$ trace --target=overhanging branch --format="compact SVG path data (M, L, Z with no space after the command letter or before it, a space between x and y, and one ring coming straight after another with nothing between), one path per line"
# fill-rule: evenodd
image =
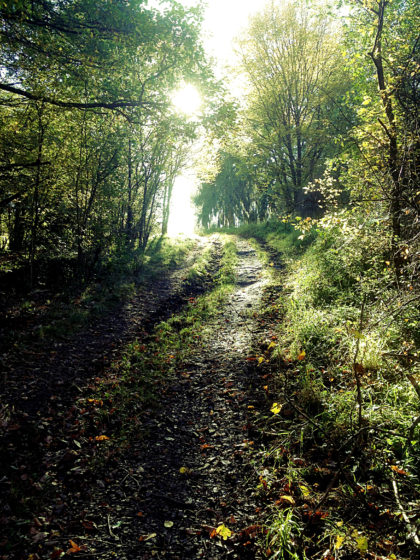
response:
M0 90L6 91L26 98L34 101L38 101L64 108L73 109L71 108L80 109L88 109L103 108L112 110L134 107L156 106L157 105L140 100L118 100L111 102L103 102L99 101L91 102L74 102L57 100L47 96L39 95L30 92L7 84L0 84Z

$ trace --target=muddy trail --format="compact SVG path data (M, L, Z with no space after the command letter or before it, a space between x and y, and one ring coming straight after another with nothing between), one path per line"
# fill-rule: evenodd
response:
M48 348L32 357L32 370L24 357L18 371L17 357L8 379L9 416L3 415L3 465L0 481L4 498L0 546L4 559L39 559L66 556L100 559L117 558L123 560L158 558L188 559L261 558L258 543L263 536L260 499L257 491L258 477L252 463L252 451L258 444L252 421L252 409L267 405L261 380L262 372L255 359L258 342L271 336L270 326L258 321L258 310L262 295L269 287L264 267L249 242L237 239L238 257L235 288L213 319L205 325L198 344L191 346L168 383L160 389L159 405L143 411L140 430L123 451L102 453L103 468L96 462L94 477L90 472L91 455L82 458L73 403L100 374L130 340L146 341L155 324L178 312L191 298L210 289L219 265L221 246L217 238L213 238L209 271L203 281L192 285L185 281L188 269L206 243L201 241L185 266L141 292L119 313L60 346L58 356ZM10 495L17 479L22 495ZM29 506L31 520L24 520ZM22 392L27 399L17 400Z

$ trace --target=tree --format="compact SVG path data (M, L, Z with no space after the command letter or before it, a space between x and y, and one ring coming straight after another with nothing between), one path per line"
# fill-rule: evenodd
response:
M353 164L359 166L358 174L362 179L354 190L363 196L381 203L389 218L391 243L391 250L398 280L405 265L415 254L415 246L408 248L417 238L420 219L420 201L418 195L418 184L420 164L418 93L420 26L420 13L415 0L371 0L364 2L353 0L350 21L346 34L349 50L348 59L353 70L355 94L360 101L358 112L358 125L355 130L361 156Z
M280 8L273 3L253 19L245 37L239 41L241 67L250 82L245 119L261 166L265 166L276 185L279 210L306 212L315 210L306 207L303 188L322 173L325 159L337 152L333 138L344 131L347 125L339 113L343 110L341 99L346 90L348 81L343 71L338 43L339 34L326 10L318 7L316 11L303 1L286 4Z
M0 250L22 257L29 262L33 277L38 264L49 259L65 259L76 262L80 278L86 276L100 257L122 250L144 248L160 221L165 231L173 181L184 161L186 147L191 141L197 123L189 123L173 114L170 104L170 97L177 84L184 80L208 83L211 77L199 38L201 17L199 8L185 9L175 1L166 2L163 11L150 9L144 0L109 1L89 0L44 0L40 2L15 0L0 3L0 49L2 60L0 79Z

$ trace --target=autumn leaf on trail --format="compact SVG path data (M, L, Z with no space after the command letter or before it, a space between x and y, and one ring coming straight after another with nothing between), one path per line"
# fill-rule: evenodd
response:
M303 485L299 485L299 487L302 493L305 498L309 496L311 492L310 493L310 489L307 486Z
M83 549L73 541L71 540L69 540L69 542L71 546L71 548L66 551L66 554L71 554L79 552Z
M260 356L259 358L258 356L258 363L259 365L265 361L264 357Z
M337 550L341 548L344 542L345 538L345 537L341 535L337 535L335 542L335 547Z
M361 553L364 554L367 552L368 548L368 540L365 536L361 535L358 534L357 530L355 530L352 534L352 535L355 539L357 548L358 548Z
M270 350L276 347L276 343L273 341L271 342L270 343L268 347L268 350Z
M288 495L282 495L281 497L280 495L280 500L284 502L285 501L293 505L295 504L295 501L293 497Z
M141 542L145 542L156 537L157 535L157 533L151 533L147 535L144 535L140 536L138 540Z
M95 436L95 441L103 441L111 439L107 436L105 435Z
M225 540L232 535L232 531L227 527L223 524L219 526L218 526L216 530L216 534L220 535L223 539L224 540Z
M273 403L273 404L270 410L275 415L280 413L281 411L281 405L280 405L277 403Z
M305 359L306 355L306 354L305 350L302 350L298 356L297 358L299 361L303 361Z
M407 472L395 465L391 465L391 469L398 474L406 476L409 476L409 473Z
M189 474L191 472L189 468L184 466L182 467L180 467L179 472L182 474Z

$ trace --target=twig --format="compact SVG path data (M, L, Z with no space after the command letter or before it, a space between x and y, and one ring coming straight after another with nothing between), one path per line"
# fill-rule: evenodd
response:
M108 513L107 520L109 533L111 537L117 540L120 540L118 536L113 533L112 530L110 520L110 516Z
M360 364L357 363L357 361L360 349L360 338L363 327L364 319L364 313L366 301L366 293L363 298L362 305L360 315L359 327L354 358L353 361L353 370L356 382L357 395L358 411L358 424L359 430L362 426L362 399L361 382L360 369L359 371Z
M406 375L409 380L414 388L419 398L420 398L420 387L417 381L412 374L408 373Z
M297 412L305 418L313 425L325 433L324 429L321 425L316 422L309 416L299 407L291 401L286 397L285 398L286 402L292 406Z
M396 502L404 520L408 527L410 531L408 535L409 538L412 539L417 546L420 546L420 540L417 534L416 528L412 525L410 520L402 505L399 495L398 486L393 471L391 471L392 485Z

